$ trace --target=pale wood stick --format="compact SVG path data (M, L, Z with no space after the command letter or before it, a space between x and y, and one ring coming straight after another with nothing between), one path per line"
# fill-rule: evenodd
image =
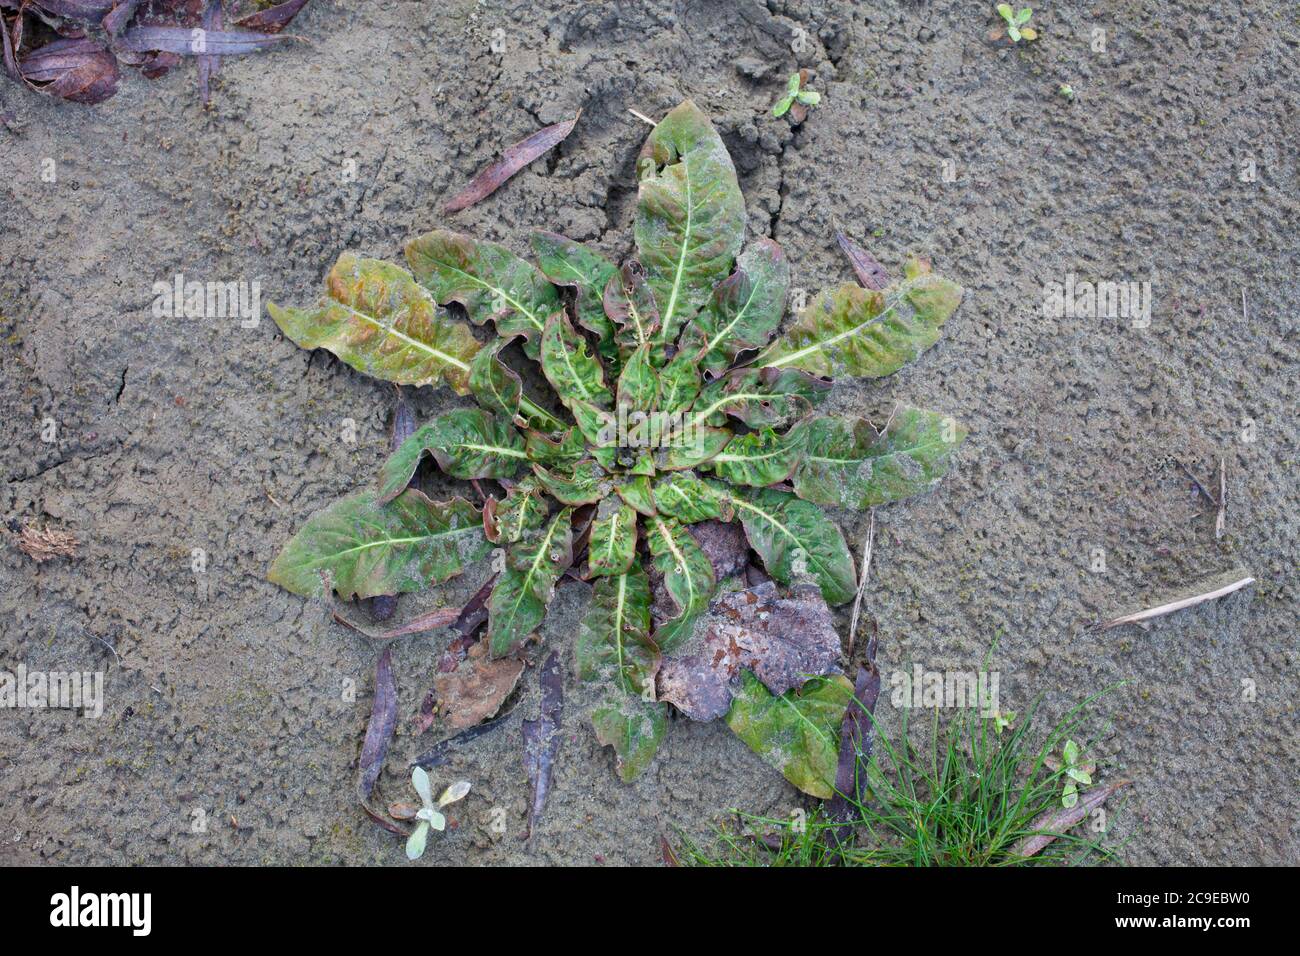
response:
M1220 598L1256 582L1253 576L1248 576L1212 591L1160 605L1134 613L1121 616L1097 625L1096 630L1107 630L1121 625L1140 622L1172 613L1202 603Z

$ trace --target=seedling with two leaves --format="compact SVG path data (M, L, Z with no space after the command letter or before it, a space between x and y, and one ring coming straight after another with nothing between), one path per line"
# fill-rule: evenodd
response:
M802 89L802 84L807 81L806 71L800 70L789 77L787 85L787 92L774 106L772 112L774 117L781 117L797 103L805 107L810 107L818 105L820 101L820 93L815 91ZM794 115L797 121L801 121L803 117L796 111Z

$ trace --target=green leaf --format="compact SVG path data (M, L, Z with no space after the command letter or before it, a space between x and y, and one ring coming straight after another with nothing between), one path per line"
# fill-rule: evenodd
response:
M606 497L600 504L591 528L588 550L589 576L623 575L632 565L635 557L637 538L637 512L629 505L620 503L618 499Z
M795 101L795 95L787 95L779 99L773 108L772 112L773 116L778 118L786 114Z
M1027 7L1021 9L1016 16L1016 22L1018 25L1022 25L1028 22L1032 16L1032 9Z
M480 347L466 323L453 321L404 269L391 264L344 252L326 278L327 294L310 310L268 305L268 312L288 339L306 349L325 348L351 367L367 375L400 384L429 385L444 381L461 395L469 391L470 361Z
M814 678L798 689L776 697L748 670L742 672L741 690L734 699L726 719L731 730L768 764L781 771L787 780L805 793L824 799L834 796L839 747L839 733L844 714L853 695L853 685L842 675Z
M782 584L793 584L799 575L799 564L806 565L806 572L816 580L828 604L837 605L851 601L856 593L856 578L854 562L840 529L824 515L818 506L785 492L769 489L759 489L744 495L736 495L732 500L751 546L760 556L768 573Z
M1067 765L1073 765L1078 762L1080 755L1080 751L1076 743L1072 739L1068 739L1063 748L1063 755Z
M430 825L427 821L421 820L408 838L405 849L408 860L413 861L422 857L425 852Z
M492 657L501 657L519 648L542 623L556 582L572 562L572 509L565 508L555 516L545 530L531 532L507 550L507 564L488 598L489 617L487 634Z
M441 470L453 477L464 479L497 478L512 478L527 458L524 441L507 420L495 417L478 408L464 408L446 413L420 427L391 454L381 469L379 493L381 500L391 499L407 486L426 450L432 454Z
M1000 3L996 5L996 10L1009 24L1014 23L1014 13L1012 7L1006 3Z
M651 594L646 572L638 566L626 572L599 578L594 582L590 606L581 622L575 645L575 655L579 680L586 682L603 682L633 697L648 697L653 700L655 674L659 668L660 654L649 635Z
M612 413L586 402L574 401L570 406L570 410L578 427L588 446L587 453L593 457L608 471L614 470L618 463L619 452L618 437L618 420Z
M708 302L683 333L682 350L697 353L700 367L713 371L729 367L742 351L762 347L768 343L783 317L790 275L789 263L778 244L769 239L755 240L738 258L735 271L714 288Z
M701 466L729 483L762 487L784 481L791 475L804 451L807 435L806 424L800 424L781 435L769 428L735 437L721 452Z
M685 524L691 524L709 520L731 521L734 515L729 496L690 472L674 472L663 477L654 485L653 494L657 512Z
M576 506L595 503L607 497L613 492L614 481L597 462L590 458L574 464L571 475L554 474L540 465L533 465L534 473L548 492L562 504Z
M1019 42L1022 38L1022 32L1014 23L1008 26L1008 35L1012 40L1014 42Z
M526 451L529 461L549 467L556 466L568 467L587 455L587 442L580 429L574 427L567 430L556 440L549 436L533 430L525 431Z
M948 472L953 455L968 431L944 415L905 406L896 410L883 434L878 434L866 420L834 417L815 417L807 423L807 448L793 476L793 488L799 497L819 504L863 509L898 500L929 490Z
M503 363L499 357L500 352L510 344L511 339L501 338L482 347L471 364L469 387L480 406L491 413L511 419L518 413L522 394L522 384L519 375Z
M324 592L323 574L343 599L417 591L453 578L491 550L483 534L481 514L466 500L458 497L445 502L433 502L417 489L407 489L388 504L380 504L373 493L366 492L345 498L312 515L274 560L267 575L270 581L298 595L317 596Z
M569 408L576 402L588 403L603 408L609 408L614 398L605 383L603 369L598 359L589 350L587 341L574 329L562 311L549 318L542 338L541 361L543 372L561 401Z
M800 73L796 72L789 76L787 82L787 93L792 96L797 95L800 90L802 79Z
M445 230L436 230L411 240L405 247L406 258L417 280L443 305L453 300L463 305L473 322L480 325L493 318L499 335L523 334L526 338L525 351L531 358L538 358L540 337L548 318L562 308L557 290L537 268L502 246Z
M551 232L537 231L530 238L540 269L553 284L560 286L571 287L576 290L576 319L579 324L598 335L602 344L612 344L614 328L604 310L603 300L605 288L618 271L616 266L603 257L575 241Z
M630 413L635 411L648 412L656 410L659 387L658 373L651 362L651 350L655 347L648 344L638 347L626 361L619 378L617 392L620 409Z
M630 782L646 770L667 731L667 705L624 694L612 693L592 710L591 719L599 741L615 750L617 757L617 772L622 782Z
M655 448L654 453L655 468L664 471L684 470L697 467L713 458L725 448L732 439L732 433L726 429L698 426L690 430L690 440L685 439L666 448Z
M962 297L962 288L913 264L907 279L883 291L867 290L855 284L845 284L832 293L818 294L796 324L757 357L755 366L796 367L818 375L880 377L893 373L938 340L941 326L956 309Z
M732 161L722 141L706 115L688 100L671 111L652 131L641 152L638 164L641 180L634 232L638 255L660 308L661 341L672 341L683 323L700 309L716 285L729 274L744 237L745 209Z
M676 521L657 516L649 519L647 530L650 549L656 569L662 574L665 586L679 611L676 617L659 625L653 639L663 653L669 653L689 637L696 619L707 607L716 585L712 564L685 527Z
M741 368L715 380L705 387L691 415L692 421L714 425L722 425L730 415L752 428L768 426L776 428L784 427L805 417L829 396L831 385L829 379L819 378L795 368Z
M702 380L698 361L692 353L681 351L659 372L659 387L658 410L669 415L688 410L695 402L701 390Z
M821 96L819 92L813 91L801 91L797 96L797 100L802 104L809 106L817 106L820 102Z
M531 477L526 477L508 490L505 500L500 503L490 497L484 509L484 531L488 540L494 543L513 543L519 541L527 531L538 528L545 522L549 509L542 487Z
M649 479L644 476L638 476L620 481L615 488L620 498L640 514L648 517L653 516L656 512Z

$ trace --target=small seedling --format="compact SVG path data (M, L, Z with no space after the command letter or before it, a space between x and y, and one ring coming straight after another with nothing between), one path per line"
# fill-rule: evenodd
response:
M1004 712L998 711L994 716L996 730L999 737L1005 729L1012 728L1017 716L1016 711L1010 711Z
M1094 762L1080 762L1081 752L1074 740L1068 739L1062 749L1063 761L1048 757L1044 762L1053 771L1064 771L1066 778L1061 802L1063 807L1072 808L1077 804L1078 798L1077 784L1088 786L1092 784L1091 774L1097 770Z
M1009 4L1001 3L996 6L996 11L1007 24L1006 34L1014 43L1018 43L1023 39L1027 41L1037 40L1037 30L1027 25L1032 16L1032 9L1028 7L1022 8L1016 13Z
M412 784L422 802L422 806L415 814L418 824L408 840L406 847L406 854L409 860L419 859L424 854L429 830L444 831L446 824L446 819L440 809L465 797L471 788L467 781L459 781L449 786L440 796L436 806L432 801L430 783L427 772L421 767L416 766L412 772Z
M1073 101L1075 93L1071 85L1063 83L1059 85L1058 91L1059 95L1068 100Z
M789 77L787 85L787 93L775 105L772 112L774 117L782 117L796 102L809 107L816 106L820 101L820 93L814 91L801 89L803 78L800 72L796 72Z

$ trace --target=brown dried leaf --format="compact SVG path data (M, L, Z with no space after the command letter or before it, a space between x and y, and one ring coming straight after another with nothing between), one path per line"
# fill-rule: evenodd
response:
M114 95L120 75L116 60L112 53L100 43L86 38L67 38L55 40L19 57L17 63L23 79L32 89L67 100L91 105L99 103Z
M524 668L524 661L512 658L491 659L485 642L480 641L470 647L465 658L453 672L439 674L434 680L434 690L439 709L452 729L462 729L492 718L517 685Z
M751 670L775 696L802 685L807 678L837 672L841 647L830 610L816 585L799 585L792 589L789 597L781 597L776 584L769 581L754 588L727 593L712 604L706 617L702 618L681 654L664 660L657 677L658 699L672 704L692 719L706 721L726 715L743 669Z
M560 726L562 721L563 681L558 655L552 651L541 670L542 703L538 719L523 721L522 727L524 742L523 762L530 784L526 838L530 840L535 827L541 817L549 791L556 757L562 740Z
M448 216L475 204L491 194L519 171L560 143L571 133L581 114L580 110L572 120L545 127L506 149L500 158L476 175L470 184L445 205L443 212Z
M1080 795L1075 806L1071 808L1059 808L1046 811L1030 824L1030 830L1039 832L1024 838L1013 847L1010 853L1011 858L1022 858L1034 856L1061 835L1078 824L1119 789L1130 785L1133 781L1125 779L1102 787L1096 787Z
M871 290L885 290L890 283L890 278L886 269L871 255L842 232L836 230L837 242L849 261L861 285Z
M26 525L18 532L17 545L20 550L38 562L48 561L56 557L75 557L79 542L71 532L48 528L41 529Z

